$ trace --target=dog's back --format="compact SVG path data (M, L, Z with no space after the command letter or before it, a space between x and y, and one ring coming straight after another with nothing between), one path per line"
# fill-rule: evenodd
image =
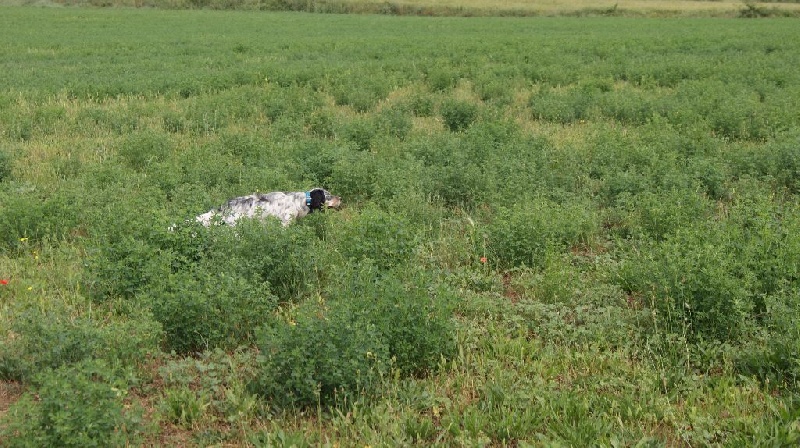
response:
M263 194L259 193L231 199L219 208L200 215L196 219L205 226L208 226L217 219L222 223L233 225L241 218L265 218L271 216L278 218L286 226L292 219L304 216L309 212L305 204L305 192L273 192Z

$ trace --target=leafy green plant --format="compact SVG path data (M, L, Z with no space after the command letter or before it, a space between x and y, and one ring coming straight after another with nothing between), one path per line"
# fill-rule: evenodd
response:
M186 428L190 428L202 419L211 402L205 391L194 391L185 386L174 389L166 389L162 403L162 407L165 417L173 423L180 425Z
M168 157L171 150L171 144L168 135L151 130L138 132L128 136L121 142L118 152L124 161L132 168L137 171L143 171L153 164L164 160Z
M145 432L142 420L142 411L136 406L131 407L126 401L127 383L116 375L103 361L86 360L76 364L38 373L35 380L35 391L27 394L18 402L13 405L4 418L6 425L0 425L0 435L4 440L4 446L15 447L48 446L75 447L103 446L110 447L127 446L140 443Z
M457 83L459 78L459 74L453 70L443 67L430 70L427 74L427 82L433 92L441 92L453 88Z
M388 350L375 326L361 317L365 312L344 304L326 309L319 304L312 303L300 307L294 320L273 322L260 336L258 345L263 354L261 372L252 385L251 389L275 405L282 407L312 407L318 404L326 406L345 403L361 393L372 394L383 374L387 371Z
M752 278L741 258L721 241L719 231L709 226L688 229L682 229L661 243L648 243L639 250L640 256L628 258L620 273L623 287L635 294L656 311L654 319L657 330L685 336L693 340L705 339L731 342L745 333L754 304L751 294Z
M218 421L227 424L244 424L256 414L258 399L247 390L246 382L253 378L256 366L256 354L254 350L246 349L238 349L230 353L218 348L204 352L197 357L171 359L159 369L159 374L167 388L161 404L167 417L175 423L190 427L200 422Z
M379 131L394 138L403 139L409 134L412 129L413 125L411 118L405 108L395 107L382 109L378 114L375 125Z
M455 298L450 290L438 283L433 276L419 268L411 267L397 269L381 275L373 268L363 267L331 290L331 307L351 306L363 313L363 317L377 330L380 338L386 345L394 367L406 375L422 375L435 368L441 359L449 358L455 351L453 335L454 329L451 319Z
M0 182L6 181L11 179L12 168L12 164L13 160L8 151L4 149L0 149Z
M44 239L59 239L68 238L73 230L81 223L81 213L76 205L81 202L75 195L75 191L65 190L44 195L36 191L28 191L16 192L0 190L0 201L3 205L3 209L0 215L0 243L8 248L17 248L20 238L28 238L31 243L38 242Z
M529 101L529 106L532 112L533 117L538 120L543 120L566 124L588 119L590 116L594 96L588 92L577 89L573 89L566 92L556 92L551 89L542 89L531 97Z
M422 92L415 92L409 100L411 110L415 116L422 117L428 117L433 115L435 108L434 99L429 95Z
M455 348L450 312L452 299L446 291L430 284L430 277L409 271L411 281L404 282L393 274L373 278L378 274L373 268L359 270L331 292L331 301L323 303L304 303L288 321L278 320L266 327L259 340L259 347L264 355L260 374L253 384L253 389L277 406L343 405L361 396L372 397L385 374L393 367L406 375L419 375L433 369L441 359L453 355ZM430 288L436 288L433 295Z
M47 369L56 369L89 359L102 359L111 367L133 367L147 356L158 352L162 334L160 326L145 312L136 317L105 320L88 313L81 315L66 306L52 306L48 311L35 308L19 309L14 312L11 329L17 336L0 347L0 378L30 381L35 373Z
M337 250L348 260L352 262L364 262L371 263L380 268L385 269L403 265L409 262L418 243L418 231L409 223L407 218L398 213L384 211L376 208L363 209L360 214L348 223L343 223L337 228L332 230L331 240Z
M531 267L540 267L544 265L549 253L563 251L572 246L589 243L597 231L598 221L597 215L577 202L561 204L542 198L528 198L522 197L518 199L516 208L501 208L488 226L487 231L490 253L497 257L499 267L505 268L526 266Z
M478 107L471 102L452 99L448 99L443 102L440 107L440 111L443 120L447 128L453 132L458 132L466 129L477 119L478 113Z
M248 281L232 272L210 267L187 269L156 280L148 286L146 291L137 296L137 302L148 309L152 310L153 316L163 327L166 336L165 340L166 348L181 353L195 352L216 347L234 347L252 337L263 316L275 308L277 299L269 293L266 285Z
M369 120L356 118L340 124L337 132L346 140L352 143L358 150L365 151L369 150L376 132L375 125Z
M284 228L277 220L273 219L266 222L248 221L239 223L235 232L223 232L215 247L219 251L210 255L209 269L228 263L234 272L240 272L242 277L252 282L262 283L268 286L271 293L281 300L293 300L299 298L316 287L326 276L328 258L320 245L317 233L313 226L294 225Z

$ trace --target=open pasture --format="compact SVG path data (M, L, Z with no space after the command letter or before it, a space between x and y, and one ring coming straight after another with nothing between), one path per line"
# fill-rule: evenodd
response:
M800 28L794 20L575 18L426 18L288 13L7 7L0 10L0 402L0 441L11 446L789 446L800 441L800 295ZM319 185L344 198L344 209L309 216L284 229L277 221L205 229L190 220L229 198L257 191L302 191Z

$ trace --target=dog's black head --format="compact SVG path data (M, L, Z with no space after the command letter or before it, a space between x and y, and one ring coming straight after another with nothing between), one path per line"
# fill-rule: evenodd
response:
M338 208L341 203L341 198L337 196L333 196L327 191L321 188L315 188L309 192L310 198L310 202L309 207L312 212L316 210L323 210L325 206L334 208Z
M324 190L318 188L310 191L310 204L309 206L312 212L316 210L322 210L325 203L325 194Z

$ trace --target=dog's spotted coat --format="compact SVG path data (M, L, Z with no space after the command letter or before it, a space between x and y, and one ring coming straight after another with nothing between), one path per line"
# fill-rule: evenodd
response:
M341 198L333 195L321 188L316 188L308 192L274 192L262 194L258 193L246 196L238 197L230 200L220 207L203 214L197 216L196 220L207 227L213 223L218 222L222 224L235 225L238 220L244 218L259 218L263 219L272 216L278 218L285 227L295 219L300 218L317 210L321 210L325 207L338 208L341 203Z

